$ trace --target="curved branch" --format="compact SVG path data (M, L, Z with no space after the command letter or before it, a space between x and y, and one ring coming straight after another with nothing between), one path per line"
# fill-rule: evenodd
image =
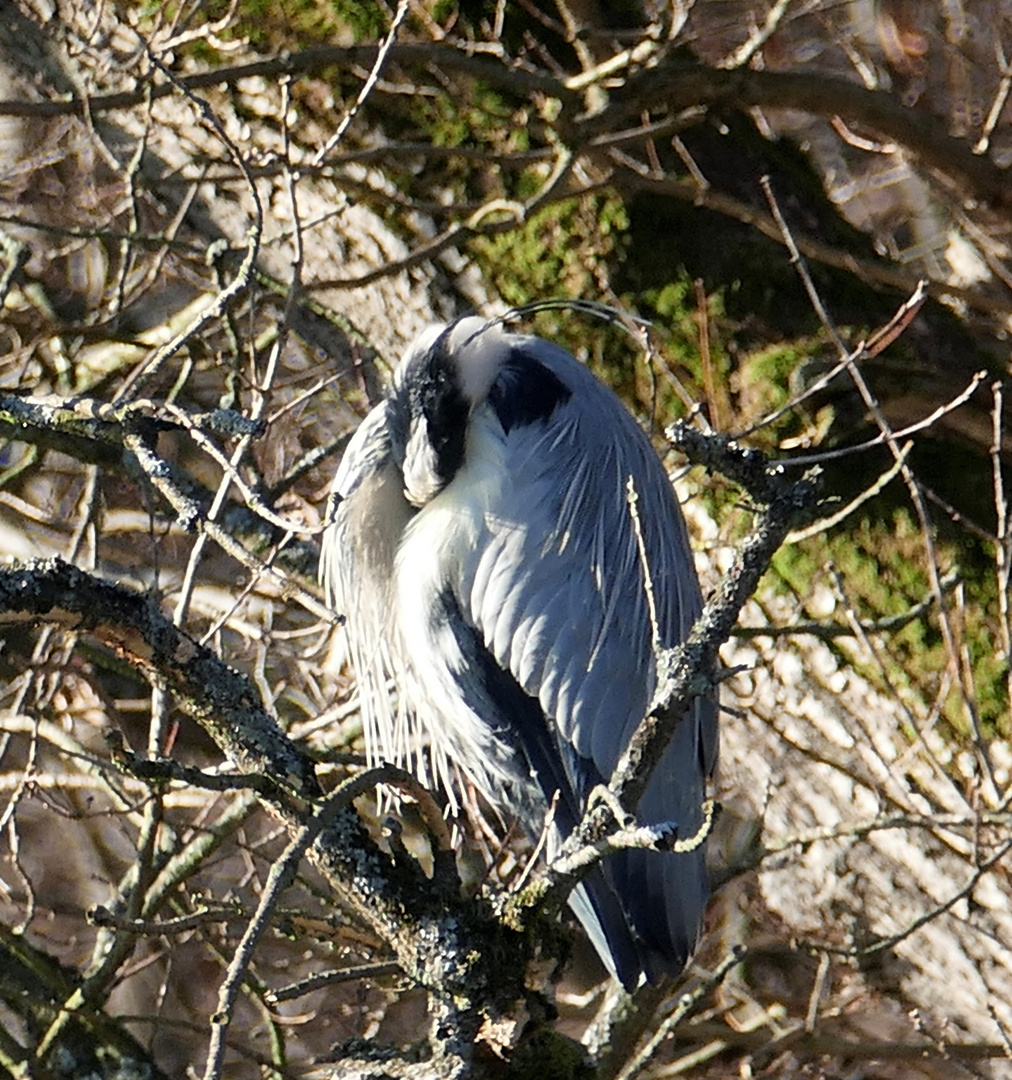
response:
M314 797L319 791L311 762L296 750L273 717L265 709L247 679L171 623L145 596L84 572L56 557L0 569L0 626L41 622L86 632L122 654L148 674L165 680L183 710L208 731L221 748L245 772L258 772L274 778L279 798L283 790L304 797Z
M257 793L294 836L323 804L312 763L288 739L263 704L249 680L175 626L142 595L89 574L57 558L0 569L0 626L45 623L88 633L126 655L138 667L163 679L187 713L197 720L241 770L273 779ZM461 899L457 882L440 873L430 882L415 861L388 857L372 841L353 807L343 805L328 817L308 855L348 905L392 948L403 971L431 992L437 1057L468 1062L483 1020L499 1013L524 995L524 974L534 942L500 923L484 902Z
M1007 210L1012 208L1012 185L1008 171L999 168L984 156L973 154L970 144L947 134L938 118L906 107L887 91L869 89L845 79L819 74L749 70L721 70L676 60L631 77L623 89L614 92L607 107L580 122L580 138L595 138L618 129L663 106L676 111L699 105L722 106L742 110L757 107L799 110L827 118L838 116L849 122L856 122L898 143L917 156L922 163L949 178L964 195Z
M379 46L362 45L347 47L318 46L295 53L283 53L273 58L180 76L176 85L165 83L132 91L71 98L61 101L40 101L0 100L0 116L48 117L72 115L91 116L110 111L129 108L173 94L180 89L190 90L235 83L253 76L272 78L304 74L335 66L371 68L378 56ZM554 77L535 73L443 44L398 44L389 49L389 61L423 67L436 65L521 94L539 93L576 103L580 98Z
M905 106L885 90L870 90L846 79L819 74L712 68L675 58L632 76L623 87L612 92L608 104L598 113L573 121L569 113L582 99L555 76L515 68L502 60L471 54L445 43L397 43L389 51L389 61L417 67L437 66L522 95L538 94L559 100L565 106L560 127L573 126L573 144L580 145L639 120L642 113L663 106L676 111L699 105L726 106L742 110L756 107L799 109L828 118L837 116L857 122L905 146L925 164L957 183L963 193L999 207L1012 208L1012 188L1008 174L982 155L974 154L969 143L946 134L937 118ZM68 115L92 115L131 107L178 92L235 82L253 76L273 78L310 73L332 66L369 68L377 59L379 46L323 47L263 60L180 76L177 80L132 91L53 101L0 100L0 116L42 117Z
M49 1077L61 1072L60 1065L72 1062L77 1076L145 1076L153 1080L167 1080L150 1053L120 1020L99 1007L90 1005L77 1011L40 1065ZM29 935L14 932L0 923L0 998L12 1015L17 1016L26 1028L46 1030L60 1014L61 1004L73 994L80 982L72 971L30 942ZM31 1065L26 1051L4 1030L0 1036L0 1069L4 1076L27 1075Z
M754 528L736 550L731 567L709 599L685 643L659 656L661 680L657 696L664 703L639 724L609 780L610 791L622 805L635 807L643 793L662 748L668 745L676 728L700 690L712 684L718 649L728 639L744 604L753 595L776 552L792 528L807 521L815 511L818 492L818 473L814 470L793 483L784 479L781 466L769 463L759 451L744 449L728 439L704 435L681 421L666 429L668 440L694 462L706 465L741 486L760 508Z
M244 487L246 506L230 503L220 523L208 521L204 510L212 501L212 492L182 469L158 455L154 448L160 432L187 430L206 450L211 446L202 434L209 431L230 438L259 436L266 425L225 408L205 413L189 413L148 401L110 406L86 397L37 399L0 394L0 435L74 456L79 461L123 470L134 477L141 475L159 491L185 531L206 530L228 554L255 573L273 573L274 565L315 580L318 549L315 544L290 537L304 530L278 516L249 487ZM281 588L319 618L329 619L333 616L315 597L289 578L278 580ZM269 564L263 561L262 552L278 547Z

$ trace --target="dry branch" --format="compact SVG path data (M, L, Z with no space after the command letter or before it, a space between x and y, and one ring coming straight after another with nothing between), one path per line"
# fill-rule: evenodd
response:
M334 806L319 813L319 790L311 762L288 741L248 681L160 614L147 599L55 559L0 571L0 626L20 624L57 626L95 637L168 686L183 709L209 732L230 760L258 779L253 783L272 810L292 832L315 841L310 856L346 901L396 953L401 967L433 994L434 1044L440 1055L463 1063L470 1062L481 1023L524 996L523 979L527 942L490 915L482 903L462 902L456 892L448 891L445 873L428 882L413 860L392 860L375 847L342 789ZM355 793L386 778L382 770L356 782ZM447 1065L447 1076L464 1065ZM513 957L504 970L502 955Z
M927 166L948 178L958 191L1006 210L1012 203L1007 173L982 155L975 154L968 144L945 133L933 118L916 113L887 91L868 89L854 82L823 75L755 70L723 70L692 64L674 58L630 78L601 112L582 121L581 136L593 138L624 127L644 114L661 106L676 112L701 105L719 109L747 110L756 106L773 109L797 109L827 118L840 117L859 123L909 149Z
M126 656L150 677L167 681L182 708L210 732L225 754L245 771L272 777L279 802L290 797L313 798L318 790L311 764L297 753L244 678L166 619L146 597L96 577L56 558L0 570L0 625L47 624L86 633Z
M636 729L608 784L613 794L623 805L636 805L650 777L650 764L659 760L659 751L670 742L671 736L695 696L713 688L718 649L729 637L744 604L751 598L777 550L790 530L805 523L815 511L818 485L815 471L794 482L784 479L782 466L770 465L759 452L740 448L731 441L701 434L687 423L679 423L667 429L668 440L694 462L722 474L741 486L759 508L754 530L736 549L733 565L706 604L687 641L665 658L656 699L663 704Z

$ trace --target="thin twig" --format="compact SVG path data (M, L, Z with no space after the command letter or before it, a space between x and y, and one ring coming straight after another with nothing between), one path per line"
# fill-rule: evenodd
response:
M764 25L756 29L742 45L731 54L718 62L717 67L729 70L747 66L753 58L777 30L792 0L777 0L772 8L768 11Z
M267 1003L272 1006L307 995L319 989L345 982L379 978L385 976L398 974L401 970L397 962L378 962L325 972L286 986L268 991L265 996Z
M323 164L343 139L352 122L361 110L366 100L378 81L380 74L392 48L396 42L398 34L410 9L409 0L399 0L386 37L378 46L375 57L368 74L353 103L346 111L331 135L311 160L312 166L317 167Z
M263 888L258 906L235 949L235 954L219 990L217 1008L210 1018L211 1034L204 1076L205 1080L220 1080L225 1048L225 1036L232 1018L239 991L257 943L264 932L283 891L293 883L304 856L310 847L331 822L337 813L376 781L367 774L346 781L320 803L309 821L293 835L285 850L273 864Z
M857 496L831 515L819 518L804 528L796 530L789 534L785 542L789 544L799 543L811 537L828 531L838 525L863 505L883 491L899 472L913 446L913 441L908 441L902 448L901 460L896 461Z
M568 851L550 864L542 878L549 890L545 893L546 902L550 902L549 897L554 894L556 904L561 904L583 878L605 858L620 851L633 850L686 853L699 849L711 835L717 815L718 805L711 799L706 799L702 806L702 821L696 832L689 836L680 837L676 828L665 824L645 826L635 825L619 829L600 839L592 841L574 851Z
M473 236L495 235L515 229L543 207L570 196L566 183L575 162L575 154L563 145L556 148L556 158L551 172L537 193L525 202L505 202L498 198L491 200L465 220L453 223L441 233L424 243L417 246L407 255L378 268L352 278L332 278L313 282L312 291L360 288L430 261L443 251ZM482 220L491 214L496 214L496 220L484 225Z
M923 927L951 909L961 900L973 893L980 881L1012 851L1012 840L1008 840L998 848L996 852L978 865L963 886L944 900L936 904L908 923L896 933L886 936L867 946L836 947L825 943L808 942L803 944L815 949L852 957L866 958L890 950Z
M939 620L950 668L960 686L963 703L973 734L973 739L979 762L990 784L994 798L998 799L998 789L989 750L983 738L978 715L965 676L949 618L948 608L942 588L938 556L933 537L933 529L919 482L905 461L896 437L857 364L852 357L829 315L809 273L775 197L768 177L763 177L760 182L772 213L783 235L796 270L817 316L832 339L851 379L872 416L900 469L918 518L927 560L928 571L939 612Z
M42 117L83 115L86 110L93 116L109 111L134 108L145 101L148 92L154 101L177 92L189 93L204 88L235 84L256 76L274 80L336 66L349 71L357 67L372 69L380 46L358 45L349 47L315 46L267 59L220 67L181 76L147 90L90 95L86 100L79 97L49 101L0 100L0 116ZM451 45L424 43L398 43L389 50L391 58L399 62L421 66L437 65L519 93L541 93L575 103L580 99L570 92L554 77L480 57Z
M928 415L902 428L880 434L862 443L832 451L822 451L816 454L785 458L782 464L800 467L806 467L850 456L899 440L928 429L945 416L966 404L990 373L981 370L972 377L967 387L953 398L939 406ZM848 360L855 361L861 357L861 353L856 351L848 354ZM901 454L896 463L898 472L903 467L905 455ZM841 366L846 368L847 362L843 361Z
M824 621L798 622L782 626L736 626L732 633L735 638L750 639L765 637L778 638L803 634L810 635L825 641L854 636L858 633L863 635L893 633L927 615L935 606L935 598L931 596L901 613L866 623L850 624L832 623ZM947 593L953 590L960 580L956 574L949 574L942 581L943 591Z
M992 386L993 405L992 410L993 439L990 447L996 518L995 569L1000 633L1005 662L1006 687L1007 701L1012 703L1012 614L1010 610L1010 587L1012 583L1012 534L1010 528L1008 500L1004 482L1002 457L1004 426L1004 388L1001 381L995 381Z
M260 245L263 229L263 209L254 179L241 152L226 132L207 101L194 94L190 88L178 79L149 51L152 62L175 88L195 104L204 123L210 128L225 147L244 177L254 210L254 220L247 233L244 257L230 283L192 320L190 324L149 357L121 384L113 398L116 402L129 400L136 397L147 383L158 373L166 362L188 342L225 312L230 302L244 291L250 282Z
M661 658L657 698L666 702L665 706L643 720L625 748L608 785L622 806L637 806L661 747L667 744L695 696L711 685L718 647L727 640L739 614L788 532L814 512L817 487L817 475L807 475L795 483L785 482L778 468L770 466L758 451L742 449L728 440L704 435L687 424L679 422L667 430L668 439L694 461L708 465L742 486L761 508L752 532L737 548L731 568L708 601L685 642ZM576 830L577 844L586 839Z
M632 1080L651 1062L661 1045L702 1006L708 994L723 982L731 972L747 958L747 947L740 945L732 949L711 973L706 976L692 991L682 994L678 999L675 1007L660 1025L647 1042L617 1075L616 1080Z

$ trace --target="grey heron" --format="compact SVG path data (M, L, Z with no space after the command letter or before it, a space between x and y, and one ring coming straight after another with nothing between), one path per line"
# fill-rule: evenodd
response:
M632 733L651 705L657 682L654 643L671 648L685 638L702 605L686 528L667 474L647 437L612 391L563 348L537 337L510 332L502 321L469 316L421 332L397 366L389 395L369 413L352 438L333 482L338 504L322 544L321 577L333 607L346 616L350 656L357 673L368 750L373 758L406 764L453 795L455 777L469 780L506 817L514 815L535 838L554 804L548 835L549 856L577 825L596 786L606 783ZM703 850L679 853L630 850L609 856L573 893L569 903L607 967L627 987L682 971L698 940L707 892ZM695 834L718 747L713 702L699 700L677 730L635 811L643 824L674 823L681 836ZM630 482L638 497L635 523L626 492ZM386 689L391 679L399 691L395 703Z

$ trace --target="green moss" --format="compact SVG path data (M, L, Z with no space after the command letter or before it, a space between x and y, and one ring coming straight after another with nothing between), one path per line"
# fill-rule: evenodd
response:
M250 40L254 45L271 43L284 38L308 39L314 42L331 41L335 42L376 40L384 35L389 27L389 16L383 5L371 3L364 4L338 0L322 3L317 0L243 0L231 27L233 36ZM228 7L227 0L217 0L210 7L208 18L220 17Z
M805 337L775 342L748 355L738 363L731 376L739 424L742 429L751 427L781 409L796 396L798 372L825 350L819 337ZM803 403L754 431L751 442L768 452L775 453L784 449L814 448L823 444L834 417L832 405L823 405L811 410Z
M264 51L286 48L296 49L305 44L345 44L380 40L389 28L390 13L383 5L374 3L356 3L344 0L242 0L232 17L225 19L232 7L230 0L209 0L200 7L200 16L206 23L217 24L214 37L224 42L235 41L247 42L256 49ZM190 54L205 63L227 62L227 58L206 39L199 36L185 47ZM181 5L148 2L141 9L142 27L158 18L161 22Z
M508 1073L509 1080L592 1080L596 1073L589 1060L586 1049L575 1040L547 1027L541 1026L526 1034L513 1052Z
M567 200L542 208L517 229L504 234L475 237L468 246L484 268L488 279L502 298L513 306L546 297L581 297L597 294L594 269L596 262L612 258L621 244L626 222L622 201L615 195L596 194ZM522 198L544 183L544 176L528 171L518 179L516 196Z
M546 892L546 885L542 882L536 881L517 892L509 895L504 904L500 916L504 925L518 933L525 933L533 916L538 917L542 914L539 909Z

